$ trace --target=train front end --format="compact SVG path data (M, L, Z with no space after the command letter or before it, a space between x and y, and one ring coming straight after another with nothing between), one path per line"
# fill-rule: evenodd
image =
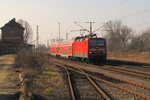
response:
M91 62L104 62L106 59L107 54L106 45L106 39L104 38L90 38L88 41L88 60Z

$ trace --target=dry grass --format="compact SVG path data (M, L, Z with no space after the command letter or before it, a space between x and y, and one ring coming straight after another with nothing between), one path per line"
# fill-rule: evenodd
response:
M63 76L60 72L60 69L59 69L53 65L51 65L43 67L43 70L41 74L37 75L34 79L34 85L35 85L33 90L35 91L33 92L40 94L48 100L62 99L67 97L67 95L66 97L64 93L65 91L65 86L66 84L63 78Z
M8 100L17 100L15 98L14 96L13 98L13 94L16 93L19 87L17 86L19 82L18 77L18 72L14 71L17 70L13 68L14 61L15 55L1 55L0 58L0 95L1 93L0 98L0 100L7 100L9 99L7 98L12 98Z
M19 67L30 69L34 69L35 70L40 71L42 66L44 66L44 65L47 61L47 59L43 53L41 52L36 52L24 49L20 50L17 54L15 61L16 61L16 66Z
M0 64L12 64L13 61L14 63L14 58L17 56L13 55L3 55L1 56L0 57Z
M127 61L132 61L146 63L150 63L150 52L108 52L108 59L122 60Z
M65 91L69 90L68 89L66 85L67 85L65 80L64 79L64 75L62 71L58 68L51 64L50 65L50 61L46 56L46 55L40 52L40 53L33 52L29 52L25 50L19 52L16 58L16 64L20 66L18 67L21 68L22 73L29 76L28 78L31 80L32 80L32 86L30 90L37 95L39 95L47 99L48 100L59 100L63 98L63 99L68 100L68 96L69 97ZM38 70L35 70L36 69Z

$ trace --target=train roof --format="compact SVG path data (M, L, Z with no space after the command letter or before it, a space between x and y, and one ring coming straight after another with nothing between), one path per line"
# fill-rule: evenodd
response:
M79 36L74 38L71 40L58 42L57 43L53 43L49 46L53 46L64 45L72 45L73 42L86 40L89 39L104 39L106 38L99 37L98 38L96 34L89 34L84 36Z
M90 34L83 36L79 36L72 39L72 40L77 41L82 41L88 39L104 39L106 38L99 37L98 38L96 34Z
M71 44L75 41L73 40L69 40L71 41L65 41L54 43L50 44L50 46L58 46L61 45L59 46L64 45L73 45Z

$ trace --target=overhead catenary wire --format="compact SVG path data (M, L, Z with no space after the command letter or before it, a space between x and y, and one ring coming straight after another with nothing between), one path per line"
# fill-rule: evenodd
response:
M81 37L85 33L81 34L81 31L84 31L85 32L85 31L88 31L90 34L93 34L94 32L96 32L96 31L100 31L101 28L102 28L109 23L108 22L103 24L103 25L98 28L96 30L92 31L92 24L97 23L97 22L84 22L84 23L89 23L90 24L90 30L85 29L84 27L79 24L77 22L73 22L82 28L82 29L79 30L71 30L71 32L80 31ZM82 23L83 23L83 22Z
M150 7L149 9L147 9L134 13L128 15L120 18L120 19L124 19L130 17L144 13L150 11Z
M122 20L123 19L124 19L138 15L141 15L142 14L150 11L150 7L149 9L147 9L137 12L136 12L125 16L118 18ZM115 5L104 11L105 12L107 13L108 11L119 6L120 6L129 1L130 0L125 0L121 2L120 3ZM147 24L150 24L148 23L141 23L143 24L133 25L135 26L139 26Z
M115 8L120 6L129 1L130 0L123 0L122 2L118 3L115 5L103 11L102 10L102 14L106 13L111 10Z
M85 28L77 23L78 22L74 22L74 23L83 29L84 29L89 32L91 32Z
M93 33L97 31L98 31L107 24L109 23L106 23L94 31L93 32Z
M136 27L148 24L150 24L150 22L146 23L144 23L133 25L133 27Z

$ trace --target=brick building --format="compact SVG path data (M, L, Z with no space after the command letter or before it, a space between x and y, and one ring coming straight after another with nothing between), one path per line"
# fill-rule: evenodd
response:
M20 25L22 24L17 23L15 19L15 18L13 19L7 23L2 27L1 28L2 32L1 36L2 34L2 40L0 44L0 49L1 53L2 51L7 53L7 52L11 53L16 52L16 50L20 47L24 45L24 39L23 37L25 28Z

